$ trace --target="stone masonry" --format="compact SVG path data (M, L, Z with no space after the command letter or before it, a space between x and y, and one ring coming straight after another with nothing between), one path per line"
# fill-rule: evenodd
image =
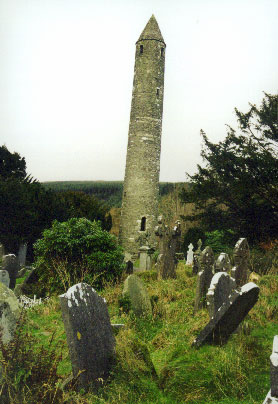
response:
M156 224L158 211L158 203L160 160L163 104L164 82L165 50L166 46L155 17L152 15L136 44L134 77L127 152L120 225L119 240L125 251L133 256L137 253L140 246L137 240L139 235L145 232L149 233L149 246L155 245L154 228Z

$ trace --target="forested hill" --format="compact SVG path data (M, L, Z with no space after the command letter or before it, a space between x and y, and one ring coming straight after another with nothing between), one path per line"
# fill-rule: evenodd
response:
M110 206L117 207L121 206L122 193L123 187L123 181L55 181L51 182L45 182L41 184L48 189L51 189L58 192L65 191L82 191L88 194L94 195L100 200L104 201ZM175 183L163 182L159 184L159 192L161 196L165 195L174 190Z

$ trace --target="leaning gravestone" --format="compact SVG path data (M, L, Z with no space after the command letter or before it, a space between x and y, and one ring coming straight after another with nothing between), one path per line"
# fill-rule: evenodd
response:
M193 261L193 245L191 242L188 247L187 256L186 265L192 265Z
M10 282L9 274L8 271L4 270L0 270L0 282L4 284L5 286L9 288Z
M2 269L8 271L10 280L10 289L14 289L16 284L16 280L17 274L19 270L19 266L17 257L13 254L7 254L9 255L4 255L2 259Z
M16 323L19 318L20 314L20 308L16 297L12 290L11 290L2 283L0 283L0 325L2 341L5 344L11 341L16 327Z
M221 253L218 257L215 263L215 272L227 272L231 270L231 264L230 260L229 255L225 253Z
M96 388L101 385L101 381L107 378L113 362L115 346L115 341L106 304L103 298L98 295L92 287L85 283L80 283L73 286L64 294L60 296L60 301L63 319L72 366L73 377L77 377L80 371L81 373L78 378L78 384L79 388L87 389L89 382Z
M259 291L259 287L251 282L242 287L240 290L236 290L230 295L228 303L224 303L217 312L214 318L210 320L210 321L197 337L191 346L199 347L204 344L215 344L220 345L226 343L229 337L237 328L258 300Z
M278 335L274 336L272 356L271 354L270 359L270 383L271 387L269 392L267 395L265 400L263 404L278 404Z
M248 280L249 275L248 271L249 257L250 255L249 246L246 238L242 238L240 239L239 239L235 246L233 255L234 257L234 266L231 271L231 275L236 281L237 286L241 286L245 284Z
M212 249L208 246L202 252L199 260L200 262L200 271L197 275L197 283L195 300L194 311L195 313L202 308L206 306L206 295L208 291L213 274L214 257Z
M152 308L150 298L147 291L144 286L143 282L139 278L139 277L133 274L133 275L128 276L124 283L123 296L128 296L130 300L131 307L136 316L141 317L148 317L152 316Z
M236 283L234 279L229 276L226 272L218 272L213 276L207 295L207 302L209 314L211 319L216 316L217 311L221 307L223 303L228 303L229 297L233 291L236 287Z

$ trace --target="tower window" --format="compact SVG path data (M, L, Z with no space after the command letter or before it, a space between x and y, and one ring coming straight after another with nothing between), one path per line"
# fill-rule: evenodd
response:
M156 95L159 96L159 88L157 88L156 91Z
M146 227L146 217L142 217L141 222L141 226L140 231L145 231Z
M164 48L161 48L161 56L164 56Z
M140 45L140 54L143 54L143 45Z

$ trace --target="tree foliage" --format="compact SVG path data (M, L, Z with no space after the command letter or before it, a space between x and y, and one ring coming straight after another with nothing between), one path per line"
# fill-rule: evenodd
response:
M205 132L201 131L203 139L203 146L201 155L205 163L204 167L198 166L198 171L195 175L189 176L191 183L189 190L182 190L181 197L185 203L194 202L196 209L193 215L185 217L189 220L198 220L204 230L209 231L231 229L241 237L246 236L252 242L262 241L277 237L278 233L278 124L277 117L278 113L278 95L265 94L261 104L258 108L255 104L250 104L250 109L246 114L234 109L238 120L238 131L228 126L227 137L217 144L210 142Z

